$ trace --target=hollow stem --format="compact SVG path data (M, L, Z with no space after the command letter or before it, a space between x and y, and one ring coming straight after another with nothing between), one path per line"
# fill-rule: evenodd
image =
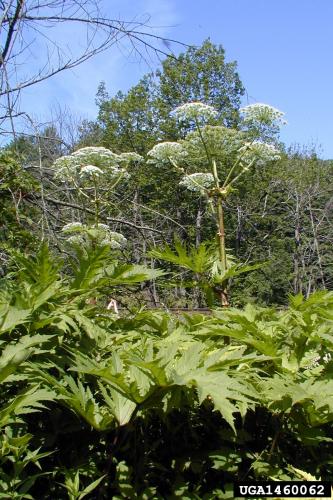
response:
M95 217L95 227L98 228L99 216L99 201L98 194L97 181L94 175L93 179L94 187L94 199Z
M223 273L227 272L227 260L225 238L224 212L223 209L223 201L221 196L216 196L216 204L217 222L218 230L217 235L218 237L219 255ZM220 298L222 307L229 307L227 288L224 283L222 290L220 293ZM219 189L219 180L217 172L217 168L215 160L212 160L213 175L215 180L216 188Z

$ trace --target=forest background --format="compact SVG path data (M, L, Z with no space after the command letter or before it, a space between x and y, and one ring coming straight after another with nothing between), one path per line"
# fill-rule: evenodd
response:
M174 141L184 138L184 132L170 116L172 110L185 102L199 101L212 105L218 112L222 123L229 127L237 128L242 97L245 90L237 72L236 62L226 62L224 49L207 40L201 47L188 49L177 58L170 57L162 62L161 69L146 75L126 93L120 91L114 96L109 95L105 83L100 84L96 98L99 111L97 120L75 123L71 116L62 116L56 125L47 126L34 137L22 135L3 148L2 155L18 155L22 162L22 176L33 175L29 182L40 182L43 175L43 193L22 192L22 186L11 185L4 172L4 181L8 194L8 201L3 197L3 213L7 213L7 223L2 232L3 245L23 245L27 237L39 241L39 231L42 224L55 245L61 244L61 228L67 223L85 217L87 209L69 188L62 189L55 184L50 168L57 158L84 146L103 146L117 154L134 151L143 156L159 141ZM233 286L233 303L239 305L250 301L265 304L285 305L289 293L303 292L307 297L314 290L332 287L331 264L332 260L331 199L330 180L332 161L321 160L313 149L294 148L288 150L279 142L279 148L284 151L282 159L268 166L253 169L241 182L226 203L227 246L237 259L244 262L264 262L262 268L235 282ZM205 202L175 185L174 171L166 167L160 169L148 164L139 164L132 172L125 191L110 194L109 206L104 208L102 223L108 218L114 219L113 229L122 231L130 242L127 250L136 263L143 261L151 266L155 265L154 259L147 260L147 250L173 239L175 235L195 246L213 237L215 224ZM193 298L181 289L171 293L172 300L165 289L157 291L154 285L144 297L152 303L165 303L168 307L203 306L202 300ZM30 215L39 208L43 215ZM40 171L40 161L45 171Z

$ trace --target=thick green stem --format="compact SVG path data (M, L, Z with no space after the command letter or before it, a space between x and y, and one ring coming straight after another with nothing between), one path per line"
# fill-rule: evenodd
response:
M216 199L217 223L218 227L218 231L217 235L218 237L219 253L220 261L222 265L222 270L224 274L227 270L227 260L225 238L225 234L224 217L222 197L219 194ZM220 293L221 305L224 307L228 307L229 305L227 290L226 286L224 284L222 290ZM212 164L213 174L217 191L220 187L219 182L216 163L213 159Z
M215 185L218 195L216 199L217 218L218 234L217 232L218 239L219 251L219 255L222 266L222 269L224 273L227 271L227 261L225 239L224 217L222 199L219 192L220 188L220 182L217 171L217 167L215 159L213 159L211 155L204 139L202 133L200 126L197 119L195 119L195 123L201 140L205 150L207 158L210 163L212 167L213 174ZM220 298L222 307L228 307L229 305L227 289L225 282L220 293Z
M219 248L219 250L220 260L222 264L222 268L223 272L226 272L227 268L227 262L225 242L225 233L224 218L223 207L221 198L218 198L216 203L217 207L218 223Z
M219 196L216 202L218 221L218 230L219 254L223 273L227 272L227 260L225 240L225 234L224 217L222 200ZM221 304L224 307L228 307L229 305L227 289L225 282L224 281L222 290L220 294Z
M97 182L95 176L94 177L94 196L95 214L95 224L96 228L98 228L99 218L99 200L98 195Z

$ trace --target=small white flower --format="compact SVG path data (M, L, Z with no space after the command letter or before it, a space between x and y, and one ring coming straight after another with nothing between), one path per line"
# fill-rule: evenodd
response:
M78 229L83 229L84 226L83 226L82 222L70 222L70 223L65 225L62 229L61 231L65 232L64 233L75 230L75 231Z
M211 106L200 102L190 102L192 103L187 103L180 106L175 109L171 112L171 116L173 116L180 121L195 120L208 120L214 118L218 115L217 111Z
M205 173L200 172L184 176L182 180L180 181L179 185L183 186L187 189L193 192L201 192L201 193L207 189L211 188L214 184L214 176L210 173Z
M164 142L156 144L156 145L146 154L152 158L147 161L150 163L155 163L162 162L160 163L168 162L171 160L176 162L185 157L187 153L183 148L182 145L176 142Z
M67 243L74 245L82 245L84 242L83 238L79 235L75 235L68 237L66 241L68 242Z
M121 153L119 156L119 163L123 163L127 164L132 162L136 162L139 163L143 161L143 157L140 155L134 152L127 152L125 153Z
M81 232L81 231L85 229L85 226L80 222L73 222L67 224L62 228L62 232L67 233Z
M256 103L244 107L240 109L245 123L249 123L269 125L276 125L280 124L283 125L287 123L283 118L286 115L283 112L267 104L260 103Z
M108 231L109 233L110 229L109 226L107 224L99 223L98 224L98 229L105 230L103 231Z
M242 161L246 163L252 163L254 159L257 165L262 165L270 161L275 161L280 159L281 155L274 145L266 143L259 141L255 141L251 143L246 143L242 148L238 149L242 156Z
M104 174L103 170L100 169L100 168L93 165L86 165L81 168L80 173L79 172L80 177L90 177L88 178L95 177L99 177L99 176Z
M122 248L123 247L127 244L127 240L121 233L110 231L109 236L110 240L113 242L118 244L118 246Z
M325 363L329 363L331 361L332 357L330 353L329 352L327 353L323 356L323 359Z

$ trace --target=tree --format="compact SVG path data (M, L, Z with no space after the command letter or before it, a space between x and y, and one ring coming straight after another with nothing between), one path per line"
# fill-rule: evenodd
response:
M158 79L157 90L157 101L162 114L163 121L170 123L167 119L169 112L178 106L186 102L201 101L214 107L218 112L218 118L227 126L232 127L238 123L238 112L241 97L244 93L244 88L237 72L237 65L236 61L226 62L225 57L225 51L222 45L215 45L207 38L200 47L190 47L186 52L181 54L176 58L167 57L162 63L162 68L155 73ZM172 134L170 127L165 126L166 133Z
M27 249L33 247L37 243L38 237L37 231L38 227L39 212L33 207L29 206L25 203L25 199L32 193L40 190L40 185L38 181L24 169L21 166L16 155L9 150L2 150L0 154L0 208L2 216L2 220L0 226L0 275L7 261L8 251L12 248L22 248Z
M326 288L331 289L332 283L331 261L332 235L331 219L332 214L330 178L332 174L332 163L320 160L313 151L295 151L289 150L279 162L269 168L261 168L254 171L239 188L228 201L227 223L232 229L233 236L228 243L230 247L235 248L236 254L242 260L250 259L266 262L261 272L255 272L239 281L234 288L236 303L244 303L251 300L264 304L286 304L289 293L302 293L306 296L316 290Z
M157 115L158 111L155 104L153 93L154 82L151 75L146 75L141 79L139 83L130 89L126 95L120 91L112 99L108 94L105 83L101 83L98 89L96 103L99 107L98 121L103 130L102 135L102 144L117 152L134 150L141 154L146 153L154 143L154 139L158 137L158 123Z
M135 146L140 154L148 151L154 142L161 140L173 140L178 139L181 133L181 129L175 128L174 123L170 118L170 112L178 106L186 102L201 101L211 105L218 111L219 118L226 126L235 126L238 121L238 112L241 97L244 93L244 88L238 75L236 62L226 62L224 48L220 45L216 46L209 40L205 40L201 47L190 47L177 57L169 56L162 62L161 67L158 71L146 75L133 87L125 94L120 92L111 99L107 92L105 82L101 84L98 90L96 103L99 107L98 120L103 131L103 146L111 148L120 144L131 151Z

